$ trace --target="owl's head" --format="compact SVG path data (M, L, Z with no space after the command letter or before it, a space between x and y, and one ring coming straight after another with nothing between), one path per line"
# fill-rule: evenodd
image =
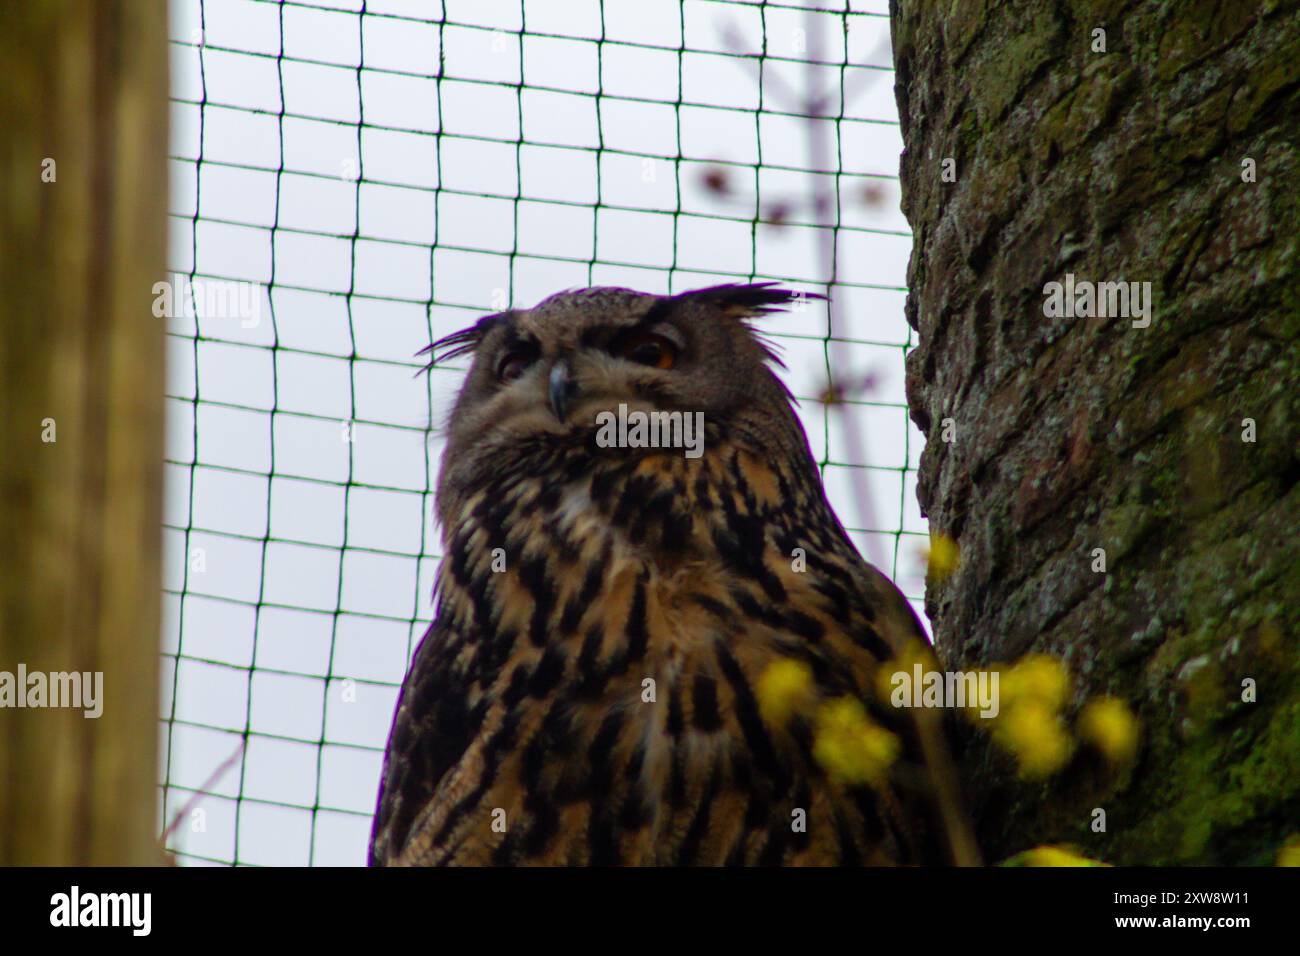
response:
M564 450L569 466L602 457L598 434L602 413L665 412L700 413L710 435L723 434L761 454L808 454L806 439L791 406L791 396L769 366L780 363L771 346L752 328L749 320L807 295L765 284L717 286L666 297L618 288L594 288L552 295L531 309L494 313L428 347L436 362L472 353L471 366L449 417L438 494L443 521L462 495L513 469L528 468L542 451ZM680 448L604 449L607 454L683 454Z

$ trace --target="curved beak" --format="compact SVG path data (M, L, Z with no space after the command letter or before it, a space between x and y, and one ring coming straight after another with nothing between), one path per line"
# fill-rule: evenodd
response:
M569 375L569 368L567 362L564 358L560 358L554 364L551 369L548 382L548 395L550 405L555 415L562 423L565 419L568 401L573 393L573 384Z

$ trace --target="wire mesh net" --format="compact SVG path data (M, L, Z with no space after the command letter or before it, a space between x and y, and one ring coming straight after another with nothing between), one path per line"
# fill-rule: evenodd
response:
M500 0L279 3L269 0L174 0L171 11L172 87L168 343L161 819L171 822L167 844L183 863L362 864L385 740L406 663L429 622L441 543L431 510L444 418L465 364L416 375L422 346L492 310L529 305L562 288L615 284L663 294L726 281L777 280L795 288L833 293L834 310L812 300L762 326L782 346L790 385L833 504L866 557L890 573L920 611L926 526L915 504L915 470L923 441L906 416L902 371L912 335L902 316L910 232L898 209L898 134L885 0L801 4L690 0Z

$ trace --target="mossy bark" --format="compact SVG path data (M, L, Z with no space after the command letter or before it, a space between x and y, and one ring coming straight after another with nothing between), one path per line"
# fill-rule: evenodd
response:
M0 217L0 539L0 671L102 673L102 715L87 718L83 707L0 709L0 865L133 865L162 862L156 838L164 321L152 315L153 284L163 276L166 225L167 77L166 7L157 0L43 0L30 3L0 3Z
M920 337L907 365L911 415L929 438L920 469L918 497L934 531L957 540L962 560L953 577L931 584L926 598L940 650L953 668L1013 660L1034 649L1064 658L1075 674L1076 698L1108 692L1127 700L1143 724L1137 762L1120 774L1080 759L1047 784L1028 784L978 730L963 739L961 759L986 856L994 861L1041 842L1073 843L1090 856L1121 864L1269 864L1287 835L1300 830L1300 342L1300 5L1294 0L935 2L892 0L893 41L903 136L903 208L915 232L906 315ZM1045 317L1045 285L1069 274L1088 281L1150 282L1155 304L1148 328L1121 317ZM1106 831L1093 829L1096 808L1106 810ZM954 159L955 181L944 181L944 159ZM1257 686L1255 702L1242 700L1247 679ZM1093 570L1098 548L1105 550L1105 572Z

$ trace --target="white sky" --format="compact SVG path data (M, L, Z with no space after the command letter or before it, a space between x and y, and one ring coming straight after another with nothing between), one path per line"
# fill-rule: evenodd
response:
M806 122L786 91L806 89L805 3L604 0L578 0L382 0L279 4L270 0L172 0L171 270L199 283L211 278L255 283L261 321L209 315L169 319L162 753L166 821L234 754L247 729L248 746L202 800L204 830L184 819L170 842L185 863L362 865L387 733L406 661L432 615L431 591L441 547L430 513L441 440L425 428L442 420L463 373L451 368L416 377L418 348L503 306L528 306L562 288L605 284L672 293L722 281L776 278L814 292L825 274L810 211L791 209L786 227L752 226L754 213L814 188ZM842 413L812 401L825 383L827 312L821 304L764 323L784 349L791 384L834 506L867 555L877 554L922 615L924 522L915 503L915 470L924 440L906 418L902 362L910 337L902 312L910 232L897 208L900 141L889 66L887 0L851 0L852 12L813 16L825 46L818 77L852 92L822 129L840 194L835 330L838 366L875 380L848 415L866 454L849 461ZM713 162L726 164L731 195L724 200L701 184ZM864 474L871 492L871 526L854 505L852 473ZM761 73L722 39L726 24L746 52L768 47ZM860 200L869 183L883 196L874 206Z

